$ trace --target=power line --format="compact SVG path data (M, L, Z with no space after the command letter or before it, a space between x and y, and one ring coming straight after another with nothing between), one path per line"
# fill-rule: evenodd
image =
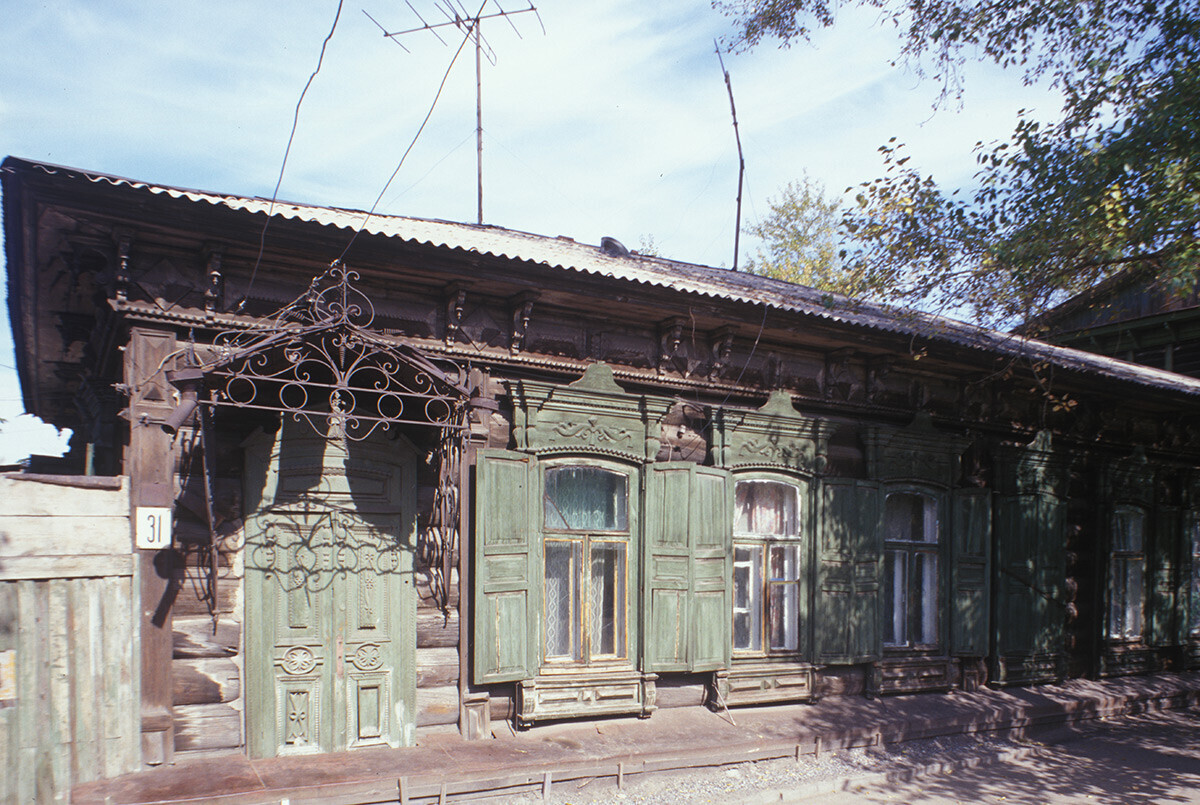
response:
M292 125L276 184L271 198L266 220L260 234L259 249L247 288L246 294L237 306L239 310L243 308L253 286L265 249L265 236L273 215L273 208L276 202L297 128L300 109L306 95L322 66L327 47L335 32L340 18L344 0L339 0L334 20L328 33L322 43L317 64L307 81L295 106Z
M336 262L342 262L353 245L359 234L373 215L377 207L406 160L426 126L440 98L453 67L464 46L470 38L469 30L455 52L441 80L434 98L420 126L399 161L395 168L360 224L356 228L349 242L339 257Z

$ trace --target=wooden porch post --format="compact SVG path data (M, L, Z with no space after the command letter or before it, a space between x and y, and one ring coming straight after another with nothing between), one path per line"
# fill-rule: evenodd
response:
M174 461L171 437L159 425L175 407L163 368L177 344L173 332L133 327L125 352L125 379L130 388L130 433L125 465L130 478L132 515L135 520L139 506L172 507L174 498ZM173 652L172 606L179 587L177 554L169 547L161 550L138 550L141 569L141 723L143 763L149 765L170 763L174 749L171 668Z

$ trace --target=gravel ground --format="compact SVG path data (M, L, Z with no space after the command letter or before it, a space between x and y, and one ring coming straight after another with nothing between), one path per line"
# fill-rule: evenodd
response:
M539 792L488 799L503 805L529 805L549 802L555 805L620 802L642 805L678 805L682 803L759 803L789 801L835 789L843 780L868 778L884 774L917 774L941 764L981 763L1028 748L1031 743L990 736L959 736L896 743L877 748L831 751L816 757L809 755L800 758L741 763L707 769L628 775L622 790L617 789L613 777L553 783L547 800Z

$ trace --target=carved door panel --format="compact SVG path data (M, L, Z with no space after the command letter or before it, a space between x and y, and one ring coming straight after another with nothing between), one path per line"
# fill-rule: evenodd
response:
M348 456L336 443L270 450L261 502L246 524L246 614L247 746L252 757L344 750L358 747L412 744L414 737L415 594L412 579L412 463L406 451L389 450L390 455Z

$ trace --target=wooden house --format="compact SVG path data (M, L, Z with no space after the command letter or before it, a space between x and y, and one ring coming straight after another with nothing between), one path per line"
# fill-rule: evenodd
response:
M493 724L654 713L668 707L719 707L1041 682L1200 666L1200 380L918 313L892 310L757 276L639 255L607 237L597 246L492 227L377 215L187 190L9 157L2 169L11 320L26 409L76 435L60 473L125 477L141 619L134 629L143 762L229 750L265 756L411 744L426 730L454 728L484 738ZM19 568L0 551L0 584L17 583ZM37 652L15 641L13 667L27 669Z

